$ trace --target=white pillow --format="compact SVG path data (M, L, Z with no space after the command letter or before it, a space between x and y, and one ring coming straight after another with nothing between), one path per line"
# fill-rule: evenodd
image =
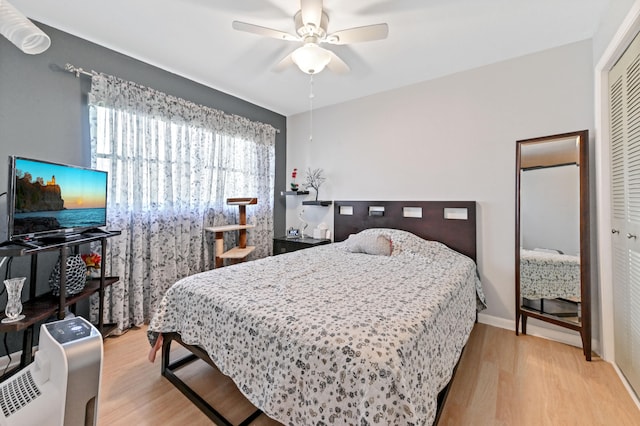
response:
M357 236L372 235L376 236L378 235L382 235L388 238L391 242L392 250L391 254L392 256L400 254L402 252L419 252L424 250L426 240L423 239L410 232L402 230L390 228L369 228L358 232Z
M382 234L361 233L357 234L351 234L346 241L346 249L351 252L356 253L364 253L374 255L380 255L389 256L392 252L392 240L386 235Z

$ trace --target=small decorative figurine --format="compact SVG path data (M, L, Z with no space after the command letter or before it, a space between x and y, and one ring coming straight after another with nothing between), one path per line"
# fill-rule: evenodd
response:
M292 179L291 186L291 190L294 191L298 191L299 186L296 182L297 172L297 168L294 168L291 175Z
M308 223L305 221L303 216L305 211L302 209L299 214L298 216L301 224L300 231L301 237L304 238L305 238L305 231L308 226Z

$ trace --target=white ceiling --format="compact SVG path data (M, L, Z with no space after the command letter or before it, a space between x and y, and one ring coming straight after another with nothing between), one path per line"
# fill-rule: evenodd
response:
M326 69L313 77L314 109L462 71L593 37L610 0L324 0L324 9L329 16L329 33L346 28L386 22L389 26L389 37L384 40L343 46L323 45L338 54L352 69L348 75L337 75ZM9 0L18 10L33 19L287 116L309 110L309 76L292 67L278 74L270 69L300 44L232 30L231 21L237 20L294 33L293 15L301 8L297 0ZM73 64L91 70L93 64Z

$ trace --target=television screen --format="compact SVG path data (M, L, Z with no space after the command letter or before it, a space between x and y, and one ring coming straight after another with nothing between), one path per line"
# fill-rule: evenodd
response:
M107 177L107 172L86 168L12 156L10 162L8 213L9 217L9 239L14 240L54 234L77 232L106 225Z

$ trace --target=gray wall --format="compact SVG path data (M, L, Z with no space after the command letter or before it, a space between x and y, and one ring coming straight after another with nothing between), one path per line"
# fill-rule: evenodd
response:
M88 129L88 111L86 105L86 95L91 86L88 77L77 78L72 74L58 70L67 63L120 77L188 100L271 125L280 130L276 137L276 188L284 188L286 183L286 117L221 92L217 91L76 37L39 23L37 25L51 37L52 45L47 51L39 55L25 55L5 38L0 36L0 193L6 191L8 174L8 155L17 155L83 166L90 166L90 151ZM48 290L47 278L58 256L42 255L39 261L38 285L39 293ZM274 231L276 235L285 235L285 203L276 190L274 202ZM16 258L11 270L11 276L28 276L28 258ZM6 239L6 197L0 199L0 240ZM11 335L12 350L16 348L17 335ZM0 298L0 309L4 309L6 295ZM3 280L6 272L3 267L0 273Z

